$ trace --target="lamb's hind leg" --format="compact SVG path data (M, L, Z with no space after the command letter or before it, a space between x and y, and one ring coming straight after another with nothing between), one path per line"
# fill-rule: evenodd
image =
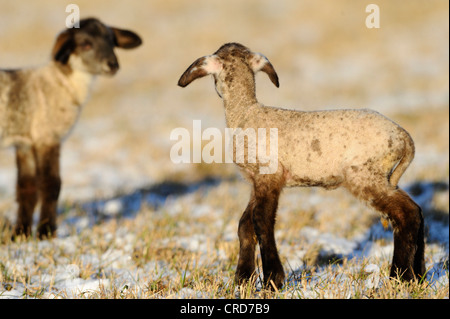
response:
M16 153L17 175L16 199L18 203L18 212L16 226L13 235L13 239L17 236L23 234L27 236L31 235L32 221L32 217L38 198L37 186L36 167L35 159L33 149L31 146L16 146Z
M417 275L420 279L425 273L424 250L425 246L424 241L424 221L421 208L410 197L407 193L400 189L396 189L386 196L378 196L371 201L372 206L378 210L388 215L390 221L393 227L394 235L394 252L390 275L392 277L398 275L405 280L413 280Z
M425 246L424 241L424 221L421 208L410 197L407 193L400 189L390 186L380 190L379 184L375 187L367 187L363 188L361 195L363 199L368 201L369 204L384 215L388 217L392 224L394 236L394 251L390 274L391 277L399 276L405 280L411 280L417 277L421 278L425 273L424 250Z

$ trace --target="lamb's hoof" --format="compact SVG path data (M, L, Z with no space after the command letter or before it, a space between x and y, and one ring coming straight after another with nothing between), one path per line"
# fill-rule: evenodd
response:
M253 276L254 278L255 270L254 272L254 267L243 267L239 268L239 266L235 274L235 282L239 285L245 284L246 282L250 281Z
M399 279L405 282L417 280L419 280L419 281L423 278L424 274L416 274L409 268L405 269L396 267L391 267L390 276L390 278L395 279Z
M56 237L56 226L48 224L43 224L39 226L37 230L37 235L40 240L51 239Z
M274 275L271 274L267 280L265 278L265 287L270 290L275 291L281 289L283 286L285 278L284 272L282 271L283 272L279 272Z
M31 234L31 227L29 227L21 225L16 225L11 236L11 240L14 241L16 241L20 239L21 238L26 238L30 236Z

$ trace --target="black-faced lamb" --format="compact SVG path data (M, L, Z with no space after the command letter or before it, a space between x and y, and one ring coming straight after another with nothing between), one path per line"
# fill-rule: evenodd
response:
M73 127L87 98L91 84L97 75L113 75L120 69L113 47L134 48L140 45L142 41L136 33L108 26L94 18L80 20L79 28L69 28L60 33L57 37L52 50L52 58L49 63L41 67L31 69L0 70L0 146L15 146L18 175L16 193L18 205L18 215L13 237L21 234L30 235L32 227L32 217L36 205L41 199L41 212L37 231L39 238L55 236L56 226L57 204L61 186L59 161L61 144Z
M319 186L329 189L344 187L352 194L377 210L392 223L394 235L394 250L390 276L400 276L407 281L425 274L424 253L424 223L421 208L396 184L414 157L414 144L412 138L403 128L377 112L366 109L353 110L349 109L305 112L265 106L257 101L255 91L255 72L264 71L278 88L278 76L269 60L261 54L255 53L239 43L228 43L219 48L214 54L202 57L193 62L179 79L178 86L185 87L195 79L208 75L213 75L217 92L223 100L227 127L244 129L278 128L278 168L273 174L260 174L261 163L237 162L244 177L252 183L253 187L250 200L239 222L238 234L240 243L239 259L235 276L238 282L248 280L255 272L255 245L259 242L265 285L281 287L285 277L276 247L274 228L279 197L283 187L302 186ZM248 144L240 145L233 144L233 153L235 157L237 147L247 147Z

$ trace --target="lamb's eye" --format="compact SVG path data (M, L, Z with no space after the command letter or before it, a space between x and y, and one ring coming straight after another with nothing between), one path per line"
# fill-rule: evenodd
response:
M86 51L91 49L92 47L92 42L88 40L86 40L82 42L80 46L82 50Z

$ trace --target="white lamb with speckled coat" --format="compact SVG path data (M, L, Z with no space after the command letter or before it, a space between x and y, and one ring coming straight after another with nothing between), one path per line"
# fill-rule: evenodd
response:
M398 275L408 281L425 274L424 255L424 232L421 208L402 190L396 185L414 157L414 143L410 136L403 128L377 112L368 109L354 110L333 110L305 112L265 106L257 101L255 90L255 72L262 71L267 73L271 81L278 87L278 77L272 65L266 57L237 43L228 43L219 48L214 54L202 57L193 62L180 78L178 85L184 87L196 79L208 75L213 75L217 93L223 99L227 126L231 128L278 129L278 170L273 174L261 174L259 170L261 163L237 163L243 174L253 185L252 194L248 205L240 220L239 226L240 252L236 275L236 281L248 280L254 273L256 237L260 246L265 283L281 287L284 280L284 272L277 251L274 235L274 226L279 196L284 186L319 186L330 189L342 186L349 190L353 195L369 204L390 220L394 230L394 253L390 276ZM234 145L234 155L237 149L244 145Z

